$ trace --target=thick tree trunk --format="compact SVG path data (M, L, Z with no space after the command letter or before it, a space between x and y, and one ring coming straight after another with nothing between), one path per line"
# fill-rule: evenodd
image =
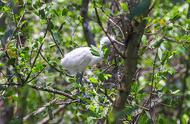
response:
M131 85L134 81L135 75L137 69L138 53L139 48L142 36L144 32L145 25L145 21L143 21L138 27L134 27L136 28L136 32L133 32L128 40L128 45L125 56L126 56L125 67L125 73L120 84L118 88L118 94L114 103L113 109L114 117L114 123L121 123L120 117L119 116L122 109L124 109L126 101L130 93Z
M136 6L137 0L136 2L128 0L129 9L134 11L135 10L140 8L136 8L140 6L142 10L142 5L146 5L143 12L135 13L135 16L140 16L136 18L139 20L137 21L132 17L129 25L130 25L131 30L128 30L127 35L128 35L125 41L127 42L125 42L127 46L125 50L125 64L123 77L118 87L118 93L116 98L114 102L113 109L110 119L111 119L111 123L118 124L122 123L122 118L123 120L121 113L124 108L125 108L126 102L127 99L130 94L130 91L132 83L135 81L135 76L137 68L138 60L138 54L139 48L141 41L142 36L143 36L146 24L146 23L145 19L141 18L144 16L145 18L149 10L147 10L145 11L146 8L148 9L150 4L142 3L141 5L139 4ZM121 27L124 28L129 29L129 27ZM127 17L125 17L130 19L130 16ZM126 22L124 19L123 22ZM140 15L137 14L141 13L140 14Z

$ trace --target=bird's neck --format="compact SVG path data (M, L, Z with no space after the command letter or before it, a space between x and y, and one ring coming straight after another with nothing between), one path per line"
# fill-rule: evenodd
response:
M103 46L105 45L101 44L100 45L100 58L103 58L104 56Z

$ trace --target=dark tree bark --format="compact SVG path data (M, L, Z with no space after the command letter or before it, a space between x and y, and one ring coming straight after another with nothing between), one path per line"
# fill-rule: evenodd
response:
M82 16L83 17L82 22L82 24L84 35L88 45L89 46L93 45L96 46L96 43L95 43L93 34L90 29L88 22L88 8L89 0L82 0L81 17Z

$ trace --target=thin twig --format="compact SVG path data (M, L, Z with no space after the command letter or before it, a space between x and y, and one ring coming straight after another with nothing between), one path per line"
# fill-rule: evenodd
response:
M71 100L73 101L66 102L58 107L57 109L53 110L52 114L55 115L62 111L62 109L64 113L64 108L65 108L69 105L73 103L79 102L76 100ZM51 119L50 116L46 116L46 117L41 120L42 121L37 122L37 124L47 124L50 120Z
M51 35L53 39L53 40L57 47L62 56L63 58L64 56L64 54L59 46L59 44L57 42L51 29L49 29Z
M32 81L36 78L43 72L46 67L45 65L44 68L40 71L38 72L36 76L35 76L31 79L26 82L28 83Z
M154 82L155 74L156 62L158 54L158 48L156 52L156 53L153 64L152 75L151 85L150 94L150 99L149 97L150 102L151 103L152 103L153 95L155 84ZM152 121L152 116L154 115L150 114L151 118ZM150 103L150 109L151 109L151 105ZM152 106L155 107L155 105ZM155 103L154 101L153 104Z
M40 55L45 62L51 67L62 74L64 74L69 77L74 77L70 75L61 70L60 70L50 63L49 62L40 51Z
M49 63L49 62L40 51L40 55L45 62L51 67L57 71L64 74L63 71L62 71L58 69L53 65Z
M41 107L27 115L22 119L25 121L32 117L33 116L35 116L41 113L47 109L45 108L51 105L57 101L57 99L54 99L52 100Z
M138 124L138 121L140 117L145 111L149 111L151 109L147 109L149 108L147 107L152 108L161 103L162 101L162 99L160 97L155 99L155 100L150 102L149 98L150 100L150 97L146 100L145 101L143 104L144 105L140 107L139 105L140 108L136 110L133 114L133 118L131 122L131 123L136 124Z
M121 33L123 38L125 38L125 36L120 26L115 23L110 17L109 20L109 21L117 27Z

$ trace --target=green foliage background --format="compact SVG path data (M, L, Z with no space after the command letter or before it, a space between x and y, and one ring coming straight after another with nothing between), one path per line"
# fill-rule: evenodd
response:
M109 59L109 52L99 67L89 67L90 73L84 75L85 82L83 86L77 83L74 76L68 76L67 73L61 65L60 61L63 55L75 48L88 45L84 37L82 25L82 18L80 14L82 0L76 0L72 1L66 0L57 0L53 1L49 0L17 0L13 1L3 0L0 3L0 37L1 41L0 62L0 112L5 112L5 109L10 109L11 112L4 116L0 114L4 120L9 119L9 123L41 123L45 122L54 123L95 123L105 118L112 119L111 113L117 90L118 80L114 80L114 76L121 76L113 72L116 67L122 70L123 66L123 60L117 55L117 63ZM154 93L152 96L155 101L154 111L150 112L148 108L144 108L142 113L138 121L140 123L149 123L153 122L163 124L182 122L180 123L185 124L190 120L190 90L189 84L190 80L189 72L190 64L190 38L189 33L190 27L189 12L190 14L189 5L190 1L186 0L156 0L151 11L146 19L147 25L142 40L139 53L138 68L135 82L132 85L130 97L120 116L123 116L124 123L128 123L134 119L134 113L139 109L143 108L145 99L150 95L150 90L153 86ZM110 2L103 3L101 0L97 1L99 15L104 27L107 27L108 15L116 16L128 12L128 5L124 2L118 1L121 7L121 11L112 12L110 9ZM91 31L94 35L95 42L98 44L101 36L105 35L98 23L94 8L93 2L90 0L88 15L89 24ZM134 18L138 20L137 16L141 16L142 6L134 12ZM117 31L115 36L118 41L123 42L117 35ZM76 94L78 87L82 92L82 94ZM73 98L68 98L64 93L68 94Z

